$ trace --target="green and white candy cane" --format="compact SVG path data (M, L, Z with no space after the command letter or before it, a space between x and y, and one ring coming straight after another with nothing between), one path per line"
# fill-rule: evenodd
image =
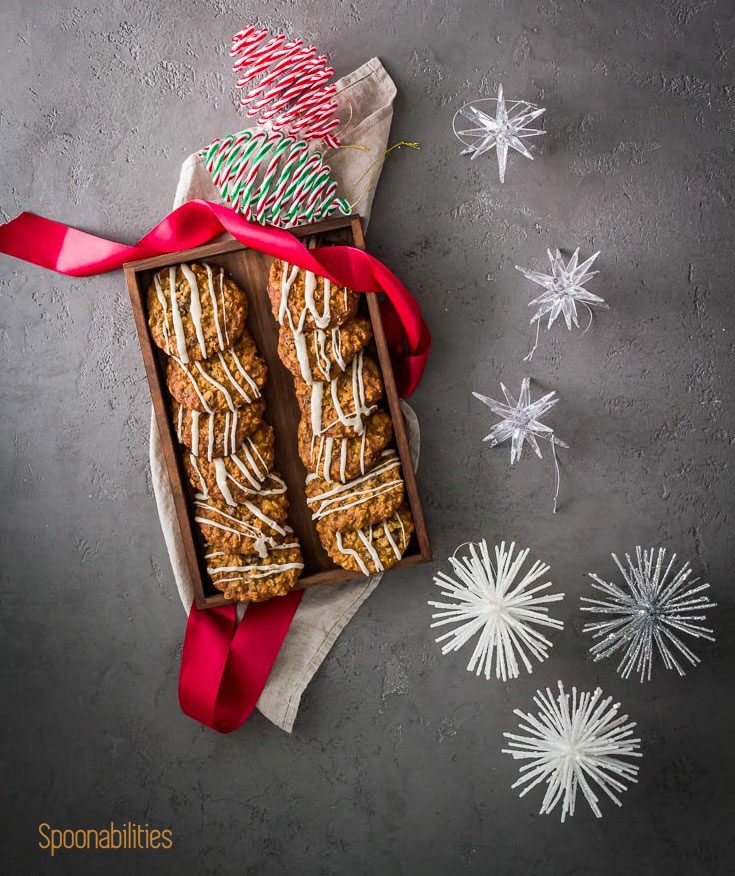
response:
M350 203L336 195L337 184L319 152L310 152L306 141L293 139L277 132L246 130L221 139L217 139L200 152L223 201L253 221L287 227L302 222L316 221L335 213L350 214Z

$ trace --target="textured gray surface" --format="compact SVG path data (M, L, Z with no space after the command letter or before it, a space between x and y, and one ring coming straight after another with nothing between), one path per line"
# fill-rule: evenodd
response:
M376 53L399 85L393 137L420 140L423 150L391 157L378 193L370 237L372 250L400 272L417 294L434 333L434 352L424 383L412 401L423 422L421 482L439 566L460 540L514 538L550 563L554 582L568 594L560 613L568 625L544 667L510 685L483 682L463 670L468 654L442 659L428 629L432 566L390 575L338 642L308 691L292 738L255 716L241 731L223 739L183 718L175 698L183 620L158 527L147 471L148 393L121 274L76 281L0 259L2 391L2 562L3 840L0 853L8 872L41 872L48 864L36 847L36 824L89 825L129 819L174 827L175 848L155 855L64 853L48 872L128 872L135 861L148 872L367 873L723 873L732 871L733 761L733 396L733 9L732 2L484 2L391 4L367 1L276 3L266 21L306 35L330 52L340 75ZM212 136L237 128L225 40L244 22L267 11L250 1L62 3L5 0L0 11L0 175L4 216L26 208L124 240L144 232L170 205L181 159ZM535 687L558 679L614 693L639 725L645 753L639 781L598 823L583 806L571 824L537 816L538 795L519 800L510 789L517 767L499 751L515 707L527 707ZM608 554L641 544L672 547L713 584L718 643L699 645L704 664L683 679L661 673L647 688L617 679L613 665L589 663L578 608L587 570L609 571ZM527 368L529 288L512 266L542 266L548 244L602 251L595 288L612 304L583 338L556 329ZM508 94L537 99L549 108L545 155L532 164L513 157L502 189L492 163L461 159L451 133L451 115L464 97L491 93L501 79ZM481 441L493 418L469 391L497 392L500 378L514 388L526 372L562 397L551 423L572 448L563 454L561 513L551 516L551 462L526 459L511 472L507 450L491 452Z

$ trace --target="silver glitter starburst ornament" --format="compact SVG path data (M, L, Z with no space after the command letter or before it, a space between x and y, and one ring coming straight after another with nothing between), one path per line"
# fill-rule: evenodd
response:
M554 513L556 509L560 480L558 461L556 455L556 446L567 448L569 446L554 435L553 429L540 421L543 416L559 402L553 391L532 402L530 396L530 378L523 378L518 400L514 399L501 381L501 388L506 400L505 404L476 392L471 393L490 408L493 412L502 418L483 440L488 442L494 447L510 439L511 443L511 465L521 458L525 442L529 443L538 457L542 457L538 439L548 440L551 445L556 475L554 502Z
M453 625L453 629L436 638L437 643L446 642L442 647L443 654L457 651L479 633L467 670L490 679L495 662L495 676L505 681L519 676L519 660L531 674L533 667L529 656L543 663L552 644L537 627L563 629L563 622L549 616L547 604L563 600L564 593L540 594L552 586L551 582L535 584L550 568L538 560L517 580L529 553L528 549L521 550L514 558L515 542L507 550L504 542L495 547L495 564L491 560L486 541L478 543L466 543L459 546L449 560L456 578L439 571L433 580L450 602L429 601L429 605L439 610L432 618L431 628ZM467 547L467 554L456 557L462 547Z
M455 135L466 147L461 154L470 154L472 161L495 148L497 155L500 183L504 182L508 153L508 149L512 149L532 160L533 156L523 141L543 135L546 131L526 127L544 113L545 109L524 100L505 101L502 84L499 84L497 98L486 98L463 105L454 116L453 127ZM458 128L460 118L468 120L472 123L472 128Z
M513 713L523 720L519 727L526 735L504 733L509 747L501 752L528 763L520 767L521 776L511 787L522 787L520 798L542 782L547 786L539 814L549 814L561 803L561 821L574 815L577 793L580 789L596 817L602 817L597 791L602 792L620 807L621 803L618 795L627 789L626 783L637 783L638 766L627 758L641 758L640 739L631 735L636 722L629 722L627 715L619 716L620 703L612 704L612 697L602 698L602 689L578 694L575 686L570 697L558 681L559 694L555 699L548 687L544 693L539 690L534 698L539 713L524 713L516 709Z
M579 265L579 248L577 248L568 262L564 261L559 249L547 251L551 267L551 274L545 274L517 266L515 267L528 279L544 288L544 292L529 303L529 307L535 307L536 311L530 321L531 326L536 322L536 336L534 345L523 361L530 361L538 345L541 322L548 316L547 330L551 328L558 316L563 315L568 330L572 330L572 325L579 327L577 304L587 308L589 316L589 322L582 334L589 329L593 316L591 307L609 308L603 298L585 289L583 285L600 272L589 270L599 255L599 251Z
M622 657L616 671L626 680L634 671L641 681L650 680L654 657L657 652L666 669L675 669L680 676L685 674L679 658L683 658L693 666L701 662L681 637L686 636L714 641L713 630L701 624L706 618L702 612L717 607L707 596L699 595L710 586L706 583L695 586L699 578L690 578L691 570L688 561L674 574L675 553L666 565L664 548L644 550L637 546L635 561L626 553L627 569L616 555L612 556L625 581L625 589L590 572L594 589L605 595L606 599L582 598L582 610L608 616L606 620L587 624L582 629L599 641L589 650L596 661L622 651Z

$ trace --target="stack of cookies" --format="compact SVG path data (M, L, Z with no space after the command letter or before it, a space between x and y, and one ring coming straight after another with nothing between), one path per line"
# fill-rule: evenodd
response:
M164 269L155 275L148 291L149 324L154 342L167 353L166 383L173 400L172 413L178 440L188 448L184 465L195 491L195 520L207 544L205 556L207 571L215 587L231 600L260 601L289 592L295 585L304 566L298 540L287 523L288 503L286 485L274 468L274 431L263 419L264 403L260 394L268 372L245 325L248 301L242 290L216 266L198 262Z
M298 432L299 453L308 473L306 484L307 499L321 542L333 561L344 568L367 575L390 568L400 560L415 528L405 500L405 490L399 459L391 444L393 436L390 416L378 406L384 392L379 368L364 350L372 338L370 321L358 315L359 294L302 269L275 259L269 274L269 297L280 328L278 351L281 359L292 374L302 416Z

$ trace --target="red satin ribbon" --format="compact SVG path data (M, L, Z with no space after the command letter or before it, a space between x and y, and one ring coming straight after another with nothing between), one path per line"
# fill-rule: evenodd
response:
M120 268L124 263L163 253L175 252L199 246L225 232L248 246L328 278L334 282L360 292L385 292L388 298L383 307L383 314L392 343L391 351L399 394L404 397L410 396L418 384L427 360L431 341L429 331L421 316L419 306L405 285L381 262L364 251L348 246L325 247L309 250L289 231L250 222L230 208L203 200L195 200L186 203L168 215L134 245L130 246L107 240L31 213L24 213L0 227L0 252L67 275L88 276Z
M385 292L388 298L382 305L383 322L394 365L399 395L409 396L418 384L429 354L430 333L410 292L388 268L366 252L347 246L324 247L310 250L288 231L252 223L227 207L196 199L174 210L132 247L101 238L28 212L0 226L0 252L67 275L88 276L120 268L124 263L155 255L195 248L227 231L243 244L328 278L338 284L362 292ZM200 611L192 604L187 625L179 679L179 702L186 715L222 733L232 732L244 722L255 707L304 592L296 591L286 596L249 606L241 623L237 623L235 605Z
M229 733L239 728L252 712L259 698L304 592L299 590L263 603L249 605L242 623L237 625L235 607L231 605L201 610L192 605L186 629L179 679L179 703L185 714L221 733Z

